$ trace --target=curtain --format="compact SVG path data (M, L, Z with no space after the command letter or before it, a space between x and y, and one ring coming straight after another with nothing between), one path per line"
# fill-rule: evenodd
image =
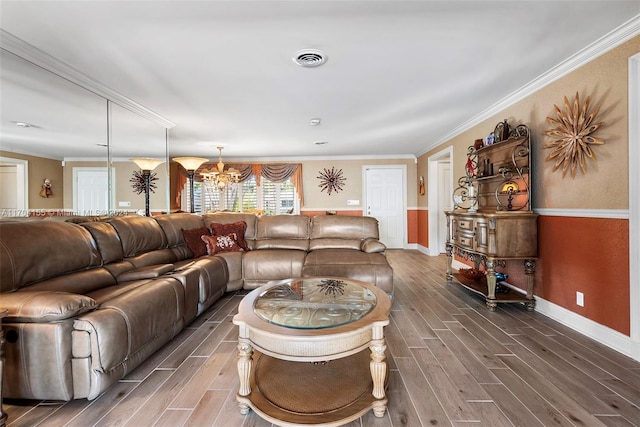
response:
M302 163L278 163L276 164L225 164L225 171L230 167L237 169L241 173L240 182L248 180L252 175L256 177L256 184L260 186L262 176L271 181L279 183L285 181L290 177L300 201L302 207L304 202L303 196L302 167ZM201 165L195 173L195 181L202 181L201 173L217 171L217 162L208 162Z
M187 173L185 169L179 164L177 164L177 172L175 175L175 185L176 193L175 206L178 211L182 210L181 202L182 200L181 198L184 187L188 180Z
M285 163L281 164L263 164L261 175L272 182L283 182L290 178L298 196L300 201L300 206L304 205L302 181L302 164Z

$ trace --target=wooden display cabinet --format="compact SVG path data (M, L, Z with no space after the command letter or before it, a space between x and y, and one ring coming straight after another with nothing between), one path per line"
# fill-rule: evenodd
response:
M531 146L529 129L523 124L509 131L509 139L479 148L470 147L468 151L467 174L461 178L453 195L455 210L446 213L448 226L447 247L447 281L458 283L483 296L489 309L495 310L498 303L522 303L532 311L536 305L533 293L535 266L537 255L537 215L531 211L531 193L530 156ZM512 260L523 260L526 280L526 294L504 282L498 284L496 276L496 267L505 267L507 262ZM452 262L454 256L473 261L475 271L484 267L485 277L477 280L468 278L459 273L452 272Z

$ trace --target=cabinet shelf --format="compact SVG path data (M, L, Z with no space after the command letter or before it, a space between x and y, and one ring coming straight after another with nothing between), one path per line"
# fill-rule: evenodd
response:
M533 301L527 298L525 294L519 292L508 286L508 282L498 282L499 290L496 291L495 300L496 303L518 303L529 304L533 302ZM484 278L477 280L468 279L459 273L453 273L452 276L460 285L473 292L484 297L489 303L487 284L486 278Z

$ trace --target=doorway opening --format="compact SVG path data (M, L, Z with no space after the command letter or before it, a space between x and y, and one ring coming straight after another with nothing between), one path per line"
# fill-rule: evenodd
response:
M453 172L451 166L453 155L453 147L449 146L433 155L428 158L428 234L429 246L427 254L433 256L438 256L445 247L447 236L446 218L444 212L451 209L451 197L453 186Z

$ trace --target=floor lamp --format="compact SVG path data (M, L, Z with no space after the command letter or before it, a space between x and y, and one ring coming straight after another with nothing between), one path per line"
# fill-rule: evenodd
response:
M144 178L145 205L145 216L150 216L149 200L150 192L150 179L151 171L164 162L158 159L150 158L134 158L129 160L133 161L142 171Z
M194 189L194 179L195 171L204 163L208 161L208 158L190 157L177 157L172 159L182 165L187 172L187 176L189 180L190 196L190 212L195 214Z

